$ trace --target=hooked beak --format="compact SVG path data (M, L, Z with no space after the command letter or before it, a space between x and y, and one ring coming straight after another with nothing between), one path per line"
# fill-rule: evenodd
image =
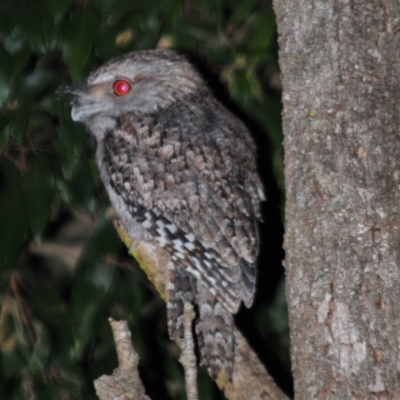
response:
M60 88L58 91L59 94L67 96L71 98L70 102L71 106L71 116L74 121L80 122L84 122L90 117L98 113L99 111L104 110L104 106L101 104L97 104L90 92L90 88L86 81L85 81L70 85Z

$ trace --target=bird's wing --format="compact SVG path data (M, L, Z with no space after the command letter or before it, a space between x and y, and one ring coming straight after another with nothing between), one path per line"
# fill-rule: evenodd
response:
M142 222L148 230L152 230L157 241L169 250L176 260L184 264L191 273L204 282L211 291L216 291L228 308L235 313L242 299L249 306L254 296L258 245L257 220L260 216L259 203L263 199L261 183L256 172L254 147L245 127L222 108L209 111L205 122L201 123L198 118L202 118L185 105L180 109L158 114L156 118L151 116L128 121L105 141L105 148L108 153L111 183L128 204L136 207L136 212L146 217ZM215 115L216 111L225 115Z

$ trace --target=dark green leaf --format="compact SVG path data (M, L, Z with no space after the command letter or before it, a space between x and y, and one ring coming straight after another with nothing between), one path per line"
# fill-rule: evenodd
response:
M41 374L45 369L48 363L52 348L52 338L50 334L47 330L45 326L36 322L34 325L35 332L35 336L36 340L33 346L29 361L29 369L32 374Z
M44 93L48 88L55 76L55 72L50 70L42 69L36 69L30 74L23 78L15 89L15 96L21 103L25 104L33 100Z
M249 44L252 50L260 53L264 51L271 43L271 41L276 30L275 23L274 15L272 9L267 11L261 12L256 14L252 29L252 33L250 39Z
M25 0L2 0L0 3L0 25L2 33L6 33L14 36L18 36L23 30L23 28L26 24L29 13L29 9L28 4Z
M12 69L11 58L7 52L0 47L0 60L2 60L0 63L0 108L4 102L7 98L9 94L10 90L10 78L12 73Z
M20 143L25 135L28 123L29 116L27 111L24 107L10 114L10 119L8 124L6 128L5 128L7 132L7 136Z
M84 145L88 138L88 134L85 130L82 125L74 122L69 118L59 127L56 145L58 152L60 164L65 178L71 179L73 173L79 162Z
M37 0L33 2L30 2L30 6L27 30L27 36L28 42L33 52L37 54L45 54L46 52L55 48L57 43L57 34L53 18L49 11L48 7L45 0Z
M9 119L6 115L0 114L0 153L4 146L8 143L10 135L10 131L8 125Z
M22 184L26 209L28 213L28 217L31 230L34 236L37 237L42 233L48 221L50 213L50 208L54 187L54 179L52 166L49 157L46 155L37 155L29 166L29 172L24 178Z
M75 0L46 0L46 2L49 12L54 16L55 20L59 20L68 9L74 1Z
M26 212L22 189L21 175L13 165L8 161L0 159L0 172L3 179L3 183L0 187L0 225L2 229L2 233L0 236L0 262L2 273L8 268L14 266L22 250L24 245L29 237L29 224Z
M90 56L90 52L92 48L93 42L99 26L99 21L96 15L86 9L75 7L75 10L69 23L62 49L63 49L63 55L68 66L72 77L75 80L82 77L83 72Z

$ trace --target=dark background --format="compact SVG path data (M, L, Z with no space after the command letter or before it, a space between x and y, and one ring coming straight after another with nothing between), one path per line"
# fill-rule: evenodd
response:
M167 338L165 305L119 239L107 215L109 204L94 161L94 142L79 124L72 122L67 101L57 91L61 87L85 77L91 70L110 58L128 51L161 47L175 48L188 55L205 77L219 99L249 127L259 147L259 166L269 201L263 205L264 224L260 225L261 235L258 290L254 306L250 310L242 309L237 316L237 324L281 387L291 394L288 328L282 265L283 176L280 90L275 21L270 1L256 0L76 0L0 0L0 341L0 399L96 399L92 381L102 374L111 373L117 362L108 317L123 318L129 321L134 345L141 357L140 372L151 399L185 399L183 376L176 345ZM199 370L200 399L224 399L204 370Z

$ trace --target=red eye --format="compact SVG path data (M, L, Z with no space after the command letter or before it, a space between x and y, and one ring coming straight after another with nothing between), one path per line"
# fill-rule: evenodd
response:
M113 85L113 88L115 95L122 97L129 93L131 89L131 86L129 82L125 80L120 79L120 80L115 81Z

